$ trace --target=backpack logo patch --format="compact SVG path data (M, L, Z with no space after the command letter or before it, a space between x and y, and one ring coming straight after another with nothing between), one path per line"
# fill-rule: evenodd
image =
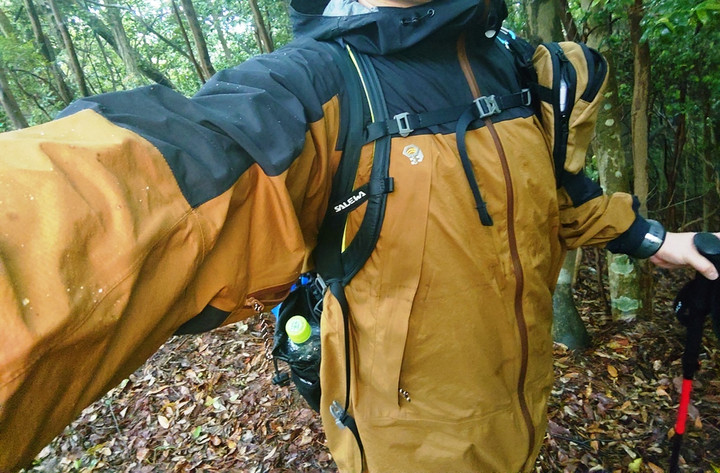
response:
M407 145L403 151L403 155L409 158L412 165L416 165L423 161L424 155L421 149L415 145Z

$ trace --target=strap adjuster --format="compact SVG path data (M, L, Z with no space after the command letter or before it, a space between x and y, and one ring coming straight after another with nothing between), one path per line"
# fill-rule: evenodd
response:
M394 116L393 118L396 122L398 127L398 132L401 137L406 137L414 131L414 129L410 127L409 118L409 112L404 112Z
M521 92L521 102L523 106L530 106L532 102L532 98L530 89L528 88L524 88Z
M496 100L495 95L491 95L489 96L483 96L479 97L473 101L478 109L480 119L483 119L501 112L501 110Z
M347 415L347 411L342 407L338 401L334 400L331 404L329 409L331 414L334 419L336 424L340 429L344 429L346 427L345 422Z

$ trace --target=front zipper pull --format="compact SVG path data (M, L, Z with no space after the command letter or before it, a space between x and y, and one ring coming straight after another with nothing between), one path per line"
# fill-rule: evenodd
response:
M263 313L265 308L264 304L260 301L254 297L249 297L246 301L246 307L250 307L251 308L257 313Z

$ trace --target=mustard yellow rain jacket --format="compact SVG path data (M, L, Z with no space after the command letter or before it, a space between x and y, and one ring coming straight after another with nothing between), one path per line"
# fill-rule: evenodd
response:
M326 211L333 176L342 154L344 106L350 95L336 63L318 40L339 40L370 56L384 90L390 116L469 104L480 95L517 93L522 86L510 51L492 35L506 14L503 3L471 0L436 1L410 9L384 8L370 14L331 18L321 16L326 1L293 1L297 38L290 46L219 73L190 100L160 85L88 98L71 105L56 122L0 135L0 471L20 469L86 407L138 367L177 330L203 330L242 319L281 301L308 261ZM364 447L364 462L352 433L337 427L327 407L345 397L344 335L338 302L327 295L322 323L322 413L330 448L342 472L530 472L545 431L545 404L551 385L551 295L565 248L598 244L629 253L640 244L648 224L636 215L630 195L605 196L582 175L578 162L568 163L573 184L557 190L547 141L531 108L519 106L472 123L464 137L476 179L494 224L482 225L458 155L454 121L417 130L409 136L392 138L390 169L396 188L388 197L384 223L374 252L345 290L350 304L351 406ZM373 144L364 147L356 183L367 182ZM351 240L365 210L363 206L348 215L347 240Z

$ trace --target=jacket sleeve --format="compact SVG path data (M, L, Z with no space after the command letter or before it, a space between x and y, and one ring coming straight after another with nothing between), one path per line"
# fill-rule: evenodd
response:
M586 176L582 170L576 174L565 173L563 184L558 190L558 198L560 210L560 235L569 249L584 246L604 246L612 252L634 255L640 248L650 225L648 221L638 214L639 201L630 194L619 192L609 195L605 194L600 186Z
M329 193L332 171L337 162L339 74L322 50L301 44L218 74L192 100L159 86L83 99L64 112L58 121L0 136L0 416L0 471L13 471L30 463L35 454L90 404L142 364L179 327L207 308L227 323L266 309L284 297L304 265L306 249L313 246Z

